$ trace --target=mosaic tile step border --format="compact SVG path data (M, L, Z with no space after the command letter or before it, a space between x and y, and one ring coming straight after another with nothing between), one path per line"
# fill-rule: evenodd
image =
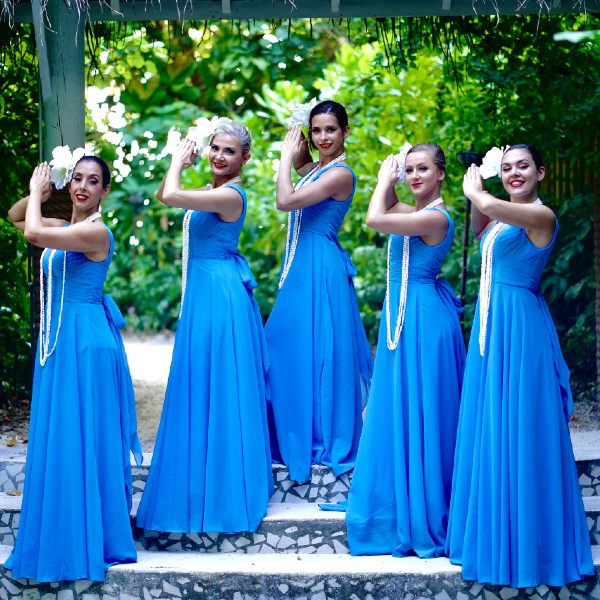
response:
M337 478L333 474L330 468L317 465L312 466L310 482L299 484L289 479L289 475L286 467L281 465L273 465L273 471L275 490L274 495L270 502L335 502L346 499L351 480L351 473L347 473ZM580 487L584 497L600 496L600 449L575 450ZM6 459L0 460L0 492L7 492L15 490L23 490L25 475L25 461L24 456L16 459ZM151 456L147 453L144 457L144 466L133 469L134 498L140 498L144 488Z
M303 555L318 554L325 555L349 553L344 513L321 511L313 502L295 505L271 504L267 515L256 532L231 534L215 533L164 533L145 530L136 526L132 516L132 528L138 550L177 552L253 554L294 554ZM0 545L13 546L20 519L20 498L0 496ZM591 545L600 544L600 498L584 498Z
M520 600L579 600L600 598L600 549L594 547L596 576L582 582L557 588L541 585L534 588L517 589L462 581L459 567L453 566L445 559L421 560L414 558L332 556L328 557L306 556L301 560L291 555L277 555L268 558L243 555L205 555L139 552L137 564L109 568L105 583L95 583L84 581L40 584L32 580L14 580L9 572L0 566L0 595L3 600L39 599L49 600L153 600L195 598L210 600ZM4 562L10 550L0 546L0 564Z
M575 450L576 462L580 486L584 497L595 496L600 496L600 452L596 449L582 449Z
M207 553L268 554L280 553L309 554L349 554L345 525L344 514L321 511L315 503L305 503L292 505L274 504L270 505L267 515L255 533L238 533L234 534L212 533L174 533L149 531L136 526L132 516L132 528L138 550ZM0 545L13 546L20 520L20 498L0 495Z
M302 504L271 504L265 518L255 533L224 534L220 533L164 533L149 531L134 527L134 537L139 547L147 550L176 552L187 551L207 553L270 554L280 553L289 554L349 554L344 514L324 511L320 510L316 504L306 502Z
M335 502L346 499L351 480L351 473L346 473L336 478L331 469L320 465L314 465L311 470L311 481L300 484L289 479L289 474L286 467L281 465L273 465L274 493L271 502L291 503L306 502ZM15 490L23 491L25 476L25 462L23 458L15 460L0 460L0 492L9 492ZM133 467L133 482L134 498L140 498L144 489L151 455L144 455L144 464L141 468Z

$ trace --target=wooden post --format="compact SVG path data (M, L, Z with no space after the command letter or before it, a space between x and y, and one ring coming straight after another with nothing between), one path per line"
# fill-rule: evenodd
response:
M34 24L40 76L42 111L42 159L49 161L52 157L52 150L57 146L69 145L71 151L85 145L85 83L84 38L85 14L80 15L73 0L47 0L45 16L42 12L40 0L32 0L32 19ZM32 312L31 341L32 348L36 348L39 326L39 258L42 250L32 246L33 281L30 287ZM44 204L42 209L44 216L56 217L71 221L72 205L68 190L64 189L54 192L50 200Z
M36 40L38 51L41 81L47 83L42 86L43 114L43 158L50 161L53 147L69 144L71 151L77 147L83 147L85 142L85 84L84 39L85 14L79 14L74 0L48 0L46 8L47 27L43 31L44 19L36 19ZM39 0L35 0L32 10L36 12L39 8Z

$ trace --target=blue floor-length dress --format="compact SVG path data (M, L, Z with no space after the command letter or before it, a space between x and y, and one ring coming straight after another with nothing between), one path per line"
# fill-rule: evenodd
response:
M125 323L112 298L103 295L103 286L113 253L114 239L109 230L110 252L103 262L93 262L80 252L67 251L63 311L59 320L64 251L56 251L53 261L51 349L54 342L59 321L60 328L55 349L42 367L39 362L40 342L34 377L25 482L20 522L14 550L5 564L15 578L28 578L43 582L84 579L103 581L107 567L115 564L135 562L137 557L131 529L130 516L132 483L130 448L141 465L141 451L137 437L133 390L126 357L119 330ZM49 250L44 256L44 273L48 273Z
M372 356L360 317L352 278L357 273L348 255L340 246L337 235L354 195L354 188L346 202L329 198L302 210L301 228L294 259L265 328L271 363L268 394L273 415L272 431L273 457L280 456L283 463L288 467L291 479L301 482L310 480L311 463L331 466L336 477L353 468L362 426L362 408L366 399L372 371ZM355 175L347 165L336 164L322 169L311 177L314 181L330 168L345 168Z
M546 248L538 248L528 239L524 229L507 225L503 226L494 243L491 296L484 354L479 353L479 301L476 308L467 358L457 441L447 549L451 562L462 565L463 579L515 587L532 587L541 584L560 586L594 573L588 530L568 427L572 403L568 371L561 352L555 328L545 302L539 291L539 282L543 268L555 243L558 230L558 223L552 241Z
M446 535L455 443L465 356L465 347L458 317L460 304L449 285L437 276L442 262L454 239L454 225L449 213L441 211L449 220L445 240L434 246L426 245L419 236L410 237L407 301L404 325L396 349L390 350L387 345L386 304L382 312L374 373L359 450L347 504L346 521L350 550L353 555L392 554L396 556L416 555L423 558L437 557L443 553ZM393 235L391 239L390 283L390 334L393 340L402 278L403 236Z
M213 212L193 211L189 226L189 257L186 289L176 335L170 372L158 434L148 478L137 514L137 525L150 530L180 532L232 532L255 531L266 513L268 501L274 490L265 405L265 377L268 364L261 318L252 291L256 284L245 259L238 251L238 242L246 214L246 195L240 187L228 184L240 193L244 204L243 213L236 222L226 222Z

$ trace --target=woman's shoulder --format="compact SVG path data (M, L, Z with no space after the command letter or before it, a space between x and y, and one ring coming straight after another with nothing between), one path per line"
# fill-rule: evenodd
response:
M246 198L246 194L245 190L240 183L228 183L224 185L236 191L241 195L245 202Z
M320 170L323 172L330 170L337 169L336 173L342 173L349 172L355 178L355 173L351 166L346 163L336 163L334 164L330 164L325 166Z
M331 176L336 177L336 184L343 185L351 185L352 188L348 198L340 200L333 200L337 203L349 203L353 199L356 183L356 175L350 166L344 163L338 163L331 165L327 165L320 170L314 178L314 180L318 179L323 174L327 173ZM331 198L326 199L330 200Z

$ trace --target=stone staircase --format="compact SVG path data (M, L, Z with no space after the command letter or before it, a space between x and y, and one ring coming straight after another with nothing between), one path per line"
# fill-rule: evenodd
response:
M393 558L389 556L353 557L349 554L343 513L320 511L317 502L335 502L346 498L350 483L348 474L336 479L327 467L313 467L311 481L300 486L290 480L286 469L277 465L273 469L275 488L267 516L256 533L233 534L189 533L158 533L137 528L132 517L132 525L138 549L138 564L110 567L104 584L84 581L40 584L31 580L15 580L0 566L0 600L109 600L140 600L202 598L221 600L268 600L276 598L302 600L421 600L506 600L526 598L536 600L600 599L600 447L596 450L575 451L596 569L596 578L556 589L543 585L536 588L516 589L462 581L460 569L444 559ZM6 493L22 489L24 480L24 457L0 459L0 565L8 558L19 523L21 498ZM134 514L145 484L150 457L146 455L143 467L134 469Z

